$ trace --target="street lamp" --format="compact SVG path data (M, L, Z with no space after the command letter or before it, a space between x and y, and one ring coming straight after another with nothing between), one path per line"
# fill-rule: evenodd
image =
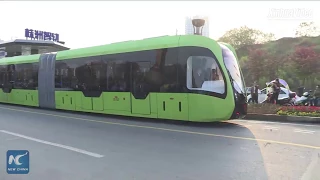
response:
M202 35L203 26L205 25L205 20L203 19L193 19L192 22L194 30L194 34L197 35Z

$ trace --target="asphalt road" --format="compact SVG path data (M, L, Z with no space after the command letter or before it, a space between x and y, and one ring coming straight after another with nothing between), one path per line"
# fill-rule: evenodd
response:
M241 179L245 180L258 179L272 179L277 180L288 179L292 180L297 179L320 179L320 125L283 123L274 123L258 121L249 121L237 120L220 123L189 123L174 121L123 118L99 115L82 114L58 111L42 110L16 106L0 105L0 180L96 180L216 180ZM23 149L30 151L30 172L26 175L12 175L6 173L6 150Z

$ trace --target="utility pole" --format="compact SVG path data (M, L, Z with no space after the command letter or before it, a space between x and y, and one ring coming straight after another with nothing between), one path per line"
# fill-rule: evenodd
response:
M176 28L176 36L178 32L178 31Z

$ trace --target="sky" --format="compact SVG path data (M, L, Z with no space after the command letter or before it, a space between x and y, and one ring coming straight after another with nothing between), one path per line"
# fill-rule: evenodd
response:
M312 1L295 1L291 2L287 1L282 2L274 1L264 2L242 1L238 2L226 1L137 1L38 1L31 2L19 1L0 1L0 15L1 19L0 32L0 39L4 40L17 39L17 38L24 39L24 29L27 28L38 30L47 31L60 34L60 40L65 41L67 47L74 48L79 48L130 40L135 40L152 37L167 35L175 35L177 30L178 34L184 34L185 17L199 15L209 17L210 25L210 38L217 39L230 29L246 25L251 28L255 28L266 32L275 34L276 38L287 37L293 37L296 29L299 23L312 21L320 25L320 11L315 10L320 7L320 2Z

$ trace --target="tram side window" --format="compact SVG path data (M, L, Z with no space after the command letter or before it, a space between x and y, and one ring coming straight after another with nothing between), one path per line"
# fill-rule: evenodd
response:
M5 69L4 80L4 87L8 88L12 88L14 83L15 73L15 65L11 64L9 65L7 65Z
M26 64L19 64L15 66L15 79L14 88L17 89L36 89L38 86L38 65L35 63L30 63Z
M32 78L34 83L33 84L33 88L31 89L37 89L38 87L38 75L39 67L39 63L32 63Z
M107 64L102 61L101 56L92 56L94 57L90 57L80 58L75 61L79 64L75 70L75 73L77 81L77 85L81 90L88 91L101 91L105 88L106 84L106 65Z
M171 49L166 49L162 50L166 53L163 53L163 61L164 66L161 68L163 68L162 73L161 75L163 79L163 83L160 89L160 92L177 92L178 90L178 64L177 66L178 60L178 49L170 48Z
M3 88L5 82L6 72L6 66L2 66L4 65L0 66L0 88Z
M132 89L131 90L136 98L142 98L147 96L151 92L159 92L164 80L164 73L163 69L167 52L167 49L158 49L154 50L138 51L136 52L128 53L129 57L127 58L131 63L131 85Z
M225 85L221 71L215 59L211 57L203 56L190 56L187 60L187 88L191 90L200 90L217 93L222 94L226 93L225 92Z
M130 91L130 86L129 82L130 76L130 65L124 61L118 61L120 60L116 61L110 61L106 64L108 64L107 69L107 90L113 92L125 92Z
M60 61L56 62L55 75L55 88L60 89L60 88L64 90L71 90L75 89L75 85L74 82L76 81L75 78L75 64L72 62L76 62L73 60L67 60L63 61Z
M29 81L29 77L28 79L26 76L27 71L25 71L25 66L27 65L23 64L18 64L17 66L16 64L15 78L14 89L24 89L26 88Z
M107 89L107 73L106 75L107 67L107 63L103 62L100 57L97 57L92 60L94 61L91 61L91 67L92 73L91 75L94 83L93 85L93 89L91 90L98 91L103 91Z
M8 79L7 77L7 83L11 83L14 82L15 78L14 80L15 76L15 66L17 65L12 64L10 65L8 65L7 68L7 75Z

